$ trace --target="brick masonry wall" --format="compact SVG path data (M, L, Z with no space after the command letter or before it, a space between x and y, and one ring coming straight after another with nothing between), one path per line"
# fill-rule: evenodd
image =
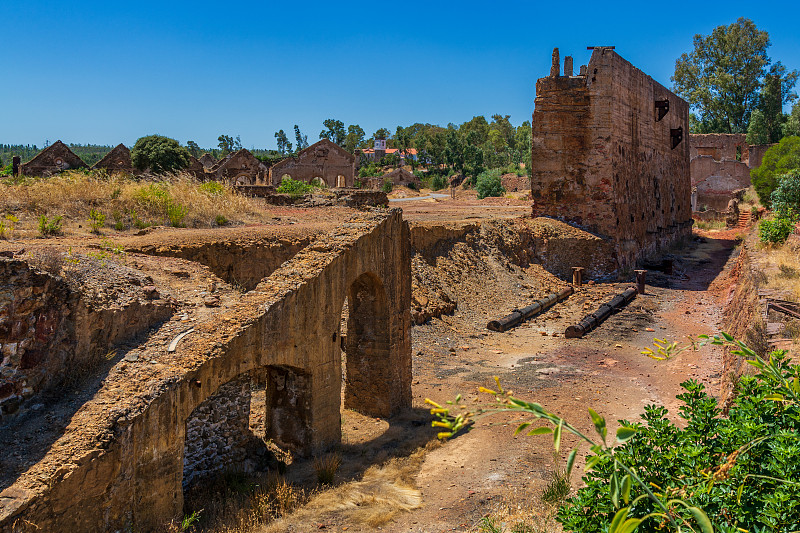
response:
M652 254L689 235L691 224L688 131L688 104L662 86L610 49L595 49L585 76L552 76L538 80L533 126L531 189L534 202L533 215L554 217L611 240L619 269L629 269L644 256ZM669 111L660 121L656 121L656 100L669 100ZM671 130L682 128L683 139L673 150L671 142Z

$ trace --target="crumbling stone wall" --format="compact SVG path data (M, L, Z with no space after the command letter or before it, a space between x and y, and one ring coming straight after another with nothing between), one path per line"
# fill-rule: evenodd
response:
M51 385L63 376L66 364L71 358L76 341L70 315L76 299L64 282L44 272L34 270L23 260L0 260L0 422L17 413L24 402Z
M409 231L398 208L359 213L297 254L230 308L194 324L195 332L184 339L175 353L164 351L164 339L155 334L152 342L140 347L137 362L121 362L110 369L101 388L75 413L62 436L10 486L0 492L0 531L10 531L15 523L31 523L43 531L153 530L182 514L186 422L203 402L242 374L267 367L292 372L291 393L274 394L267 404L287 406L280 425L266 430L270 439L299 417L308 431L298 444L298 453L307 454L341 440L342 359L340 325L343 305L355 282L365 275L380 281L369 288L376 299L386 302L386 350L358 371L378 397L370 398L353 383L350 397L361 398L352 408L379 416L388 416L411 406L410 283ZM379 330L382 322L374 324L347 324L350 329ZM360 358L361 344L348 348L348 357ZM371 315L359 314L360 320L373 320ZM119 383L125 383L126 394L120 394Z
M552 76L537 80L535 108L533 116L531 189L534 216L550 216L573 224L612 242L618 269L631 269L638 260L690 235L691 223L688 130L688 104L608 48L595 48L587 68L581 67L581 75L561 77L556 53Z
M249 150L243 149L231 154L211 168L208 172L214 176L217 180L234 185L253 185L263 183L268 175L268 170L267 166L255 157ZM201 161L196 160L201 171L205 166Z
M38 270L22 259L0 259L0 423L17 414L38 395L87 373L86 368L91 366L117 343L141 333L172 314L172 304L160 298L155 290L141 290L147 281L130 273L115 276L110 270L104 273L106 278L102 296L80 287L70 287L62 277Z
M700 156L709 156L718 161L739 161L743 163L747 166L749 155L749 146L746 141L746 134L724 134L715 133L711 134L692 134L689 136L690 154L690 160ZM693 179L693 184L697 183Z
M94 169L104 169L111 173L119 172L128 173L133 173L133 167L130 150L121 143L114 148L92 167Z
M288 175L294 179L309 182L318 177L329 187L352 187L354 183L356 157L355 156L327 139L323 139L300 151L297 155L283 160L272 166L269 171L269 183L275 186L279 186L283 176Z
M185 488L194 482L228 470L243 472L253 472L259 465L259 459L264 460L266 451L262 435L257 435L251 425L252 389L264 380L257 380L258 372L247 372L222 385L217 392L199 405L186 421L186 434L184 452L183 487Z
M35 156L32 160L27 163L21 165L20 170L21 174L31 176L48 176L68 169L81 168L85 168L88 166L62 142L58 140Z

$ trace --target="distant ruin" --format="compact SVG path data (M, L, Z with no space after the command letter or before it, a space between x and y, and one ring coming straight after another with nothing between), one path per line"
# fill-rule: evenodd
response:
M205 172L212 174L214 179L232 185L253 185L265 182L269 169L248 150L241 149L236 152L230 154ZM203 162L197 161L202 166Z
M356 159L354 155L327 139L322 139L294 155L275 164L269 169L269 184L279 186L283 176L287 175L294 179L309 182L318 177L327 187L352 187L354 183Z
M531 190L534 216L550 216L573 224L612 242L619 270L631 269L639 261L690 235L691 225L688 125L689 107L687 103L628 62L609 47L595 47L588 66L581 66L579 75L560 75L559 52L554 49L550 76L538 80L532 126L532 153ZM570 57L565 63L569 72L572 61Z
M59 140L44 149L30 161L21 165L20 170L21 174L29 176L49 176L69 169L84 168L89 167L82 159L71 151L62 141Z
M92 167L94 169L104 169L110 173L118 172L127 173L133 173L133 166L130 151L125 145L121 143L114 148Z
M771 145L747 145L745 134L716 134L693 134L689 135L691 184L693 188L692 201L692 211L716 210L720 212L726 210L729 201L735 197L737 192L751 186L750 170L760 166L764 154Z

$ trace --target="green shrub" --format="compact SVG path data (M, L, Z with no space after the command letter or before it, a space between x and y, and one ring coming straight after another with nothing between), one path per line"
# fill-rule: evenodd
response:
M222 215L216 215L215 220L215 224L218 226L223 226L227 224L228 222L227 218Z
M279 193L288 194L294 197L301 196L314 190L313 186L300 180L296 180L287 176L282 179L280 186L275 190Z
M202 183L199 187L200 191L210 196L217 196L221 195L225 193L225 186L219 182L213 181Z
M363 178L366 177L379 177L384 174L381 168L377 163L371 163L361 167L359 170L358 176Z
M771 194L778 186L780 177L794 170L800 169L800 137L792 136L783 139L776 145L766 151L759 167L751 170L751 181L758 195L760 202L766 207L771 207Z
M62 233L62 223L63 217L59 215L54 217L50 221L46 215L41 215L38 221L38 230L41 236L45 237L59 235Z
M502 187L501 178L503 172L503 168L495 168L483 172L478 176L475 187L478 193L478 198L481 199L488 197L497 197L501 196L505 193L505 189Z
M122 213L118 210L114 210L112 213L112 217L114 220L114 226L115 230L119 231L123 231L125 229L125 225L123 221L123 217Z
M93 208L91 208L89 214L88 221L91 228L91 232L96 234L100 234L100 230L104 225L107 216L100 211Z
M392 192L393 190L393 183L391 179L387 178L385 178L383 182L382 189L383 192L388 194Z
M434 175L430 180L430 190L437 191L446 188L448 185L447 179L442 175Z
M146 206L166 209L172 202L172 197L165 185L152 183L138 189L133 195L133 199L137 202Z
M150 135L137 140L131 151L131 159L134 167L140 170L150 169L154 173L174 172L189 166L189 154L186 148L181 146L176 140L158 135Z
M4 239L7 238L6 232L8 234L8 238L12 236L15 229L15 226L18 222L18 218L10 213L5 216L5 220L0 220L0 239Z
M790 218L792 213L800 213L800 170L793 170L778 178L778 183L777 187L772 193L770 197L771 201L771 205L777 217L786 218Z
M786 241L793 231L795 226L795 217L777 217L771 220L766 219L759 221L759 237L761 242L767 244L780 244Z
M170 203L166 208L166 213L172 227L185 227L183 221L185 217L188 213L188 208L180 204L174 203Z

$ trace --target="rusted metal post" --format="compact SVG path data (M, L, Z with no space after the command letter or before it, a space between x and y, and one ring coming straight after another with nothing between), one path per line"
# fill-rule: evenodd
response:
M19 175L21 159L20 156L13 156L12 159L12 175L15 177Z
M543 312L559 302L564 300L574 293L573 287L567 287L555 293L552 293L528 306L521 309L514 309L512 313L500 319L491 321L487 324L487 328L493 331L503 332L514 327L524 321L539 313Z
M573 273L573 286L578 287L582 287L582 273L585 267L572 267Z
M638 294L645 294L645 282L647 270L633 270L636 274L637 290Z

